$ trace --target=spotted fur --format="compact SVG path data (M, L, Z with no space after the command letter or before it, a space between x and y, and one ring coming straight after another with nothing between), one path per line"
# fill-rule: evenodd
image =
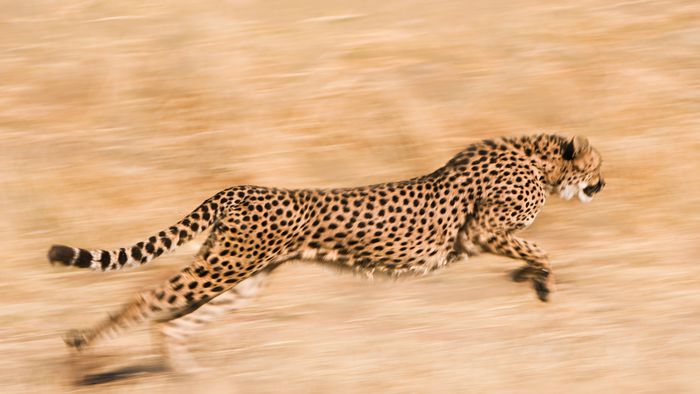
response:
M302 259L343 266L370 276L379 273L391 275L422 274L441 268L465 253L483 250L525 261L526 265L512 275L515 281L531 280L540 300L546 301L553 288L553 275L545 252L532 243L516 236L514 232L530 225L542 208L548 194L556 193L565 198L576 196L586 203L604 186L600 156L582 136L568 139L553 134L487 140L471 145L433 173L408 180L354 188L319 190L304 189L292 190L252 186L235 186L217 193L176 224L130 247L107 251L54 246L49 250L49 260L54 263L105 271L143 264L210 229L210 235L193 263L161 285L138 295L119 312L90 329L73 332L66 340L70 346L81 348L101 337L144 320L171 322L194 311L244 281L292 259Z

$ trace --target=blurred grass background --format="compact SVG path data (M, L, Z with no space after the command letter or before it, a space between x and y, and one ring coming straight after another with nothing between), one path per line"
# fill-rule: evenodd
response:
M575 392L696 392L700 390L700 269L697 263L700 222L700 5L695 1L516 0L512 1L216 1L1 1L0 5L0 254L0 392L240 392L244 393ZM58 336L66 329L92 324L141 289L156 284L190 261L196 242L139 270L108 275L49 267L44 254L52 243L108 248L127 245L176 221L208 196L230 185L243 183L295 188L348 186L402 179L432 171L468 144L483 138L545 131L586 135L603 155L607 187L590 205L552 200L526 235L550 252L559 284L552 303L540 304L527 286L508 283L505 273L519 263L490 255L462 261L435 275L410 281L370 283L303 264L284 266L256 305L209 327L193 343L195 357L211 371L182 379L164 373L85 389L73 385L76 374L138 364L150 355L147 330L136 330L114 341L102 343L77 368Z

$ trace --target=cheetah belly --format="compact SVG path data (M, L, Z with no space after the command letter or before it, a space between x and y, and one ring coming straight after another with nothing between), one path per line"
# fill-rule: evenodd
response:
M337 250L321 248L305 248L298 253L298 259L317 262L323 264L329 264L335 268L347 269L371 277L376 273L386 274L393 276L409 273L419 275L423 275L441 268L445 266L458 255L451 246L445 245L442 247L438 248L436 253L431 256L429 255L413 256L406 259L407 263L394 263L390 261L386 261L380 257L356 257L339 254Z

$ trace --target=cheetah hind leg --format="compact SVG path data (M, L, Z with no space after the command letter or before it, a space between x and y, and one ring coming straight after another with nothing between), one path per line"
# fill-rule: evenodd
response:
M227 314L248 306L265 286L269 283L269 274L280 265L269 265L262 271L236 285L235 287L209 302L205 304L194 312L173 320L153 325L153 332L158 344L162 359L166 367L175 372L185 374L194 374L206 371L206 368L201 367L192 356L189 350L189 345L193 335L195 335L207 325Z
M232 268L233 264L237 264L237 268L221 273L221 267L214 267L210 264L199 259L196 263L185 268L169 280L156 288L140 293L115 314L110 314L107 318L90 328L81 330L72 330L63 340L68 346L78 350L82 350L88 347L98 340L113 337L118 333L141 322L148 320L152 321L165 322L190 314L235 286L265 269L271 261L243 262L229 262L228 266Z

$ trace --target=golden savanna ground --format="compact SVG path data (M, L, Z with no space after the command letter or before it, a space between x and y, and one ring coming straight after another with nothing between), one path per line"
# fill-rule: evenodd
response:
M505 1L135 1L15 1L0 4L0 279L0 392L217 392L242 393L700 392L700 175L700 4L696 1L521 0ZM540 131L586 135L603 155L607 188L589 205L552 199L526 236L550 251L559 289L549 304L540 303L528 285L509 283L506 273L520 263L488 255L460 261L442 272L414 280L368 282L298 262L281 268L257 304L208 327L193 343L193 354L208 371L191 377L155 372L89 387L74 384L82 375L153 363L152 343L145 326L99 346L74 361L60 339L62 331L95 323L139 291L165 279L191 260L197 241L138 270L104 274L50 267L44 254L52 243L105 248L126 246L175 222L214 192L236 183L302 188L348 186L402 179L432 171L469 143L483 138Z

